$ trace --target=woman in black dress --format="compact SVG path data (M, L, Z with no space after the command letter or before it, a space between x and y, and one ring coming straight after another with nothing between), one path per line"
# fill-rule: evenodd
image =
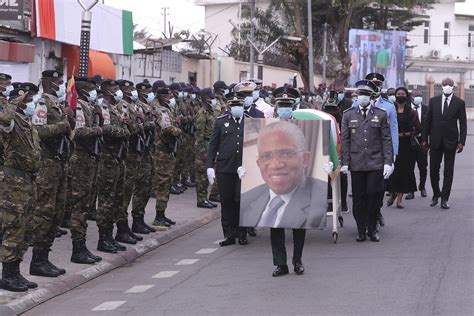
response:
M417 190L414 170L415 168L416 154L411 143L411 136L416 135L421 131L421 125L419 121L417 113L411 109L409 91L403 87L398 87L395 92L396 99L395 104L397 114L399 137L399 151L395 163L395 168L393 173L389 179L389 187L392 194L386 205L388 206L392 205L396 197L397 208L403 208L402 201L404 193L408 193Z

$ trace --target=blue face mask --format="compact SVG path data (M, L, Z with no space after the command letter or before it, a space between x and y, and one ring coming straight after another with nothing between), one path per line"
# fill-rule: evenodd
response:
M35 109L35 102L31 101L33 102L26 103L26 109L23 110L24 114L29 117L32 117L34 115Z
M245 108L249 108L252 105L253 101L253 97L251 96L249 96L245 98L244 101L244 106Z
M339 102L343 100L344 98L344 93L338 93L338 100Z
M292 118L292 114L293 112L292 108L286 107L282 107L284 108L278 108L277 111L278 117L281 119L290 119Z
M231 109L232 116L235 118L242 118L244 111L244 107L240 106L232 106Z
M171 98L169 101L169 104L168 104L170 108L175 109L176 105L176 101L175 98Z

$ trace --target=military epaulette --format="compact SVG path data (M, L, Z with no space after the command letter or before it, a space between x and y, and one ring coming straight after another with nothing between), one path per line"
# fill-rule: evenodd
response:
M217 119L227 118L231 116L230 115L229 113L226 113L222 115L217 117Z
M252 118L249 114L244 112L244 117L248 118Z
M351 107L343 111L343 113L347 112L351 110L357 109L357 107Z

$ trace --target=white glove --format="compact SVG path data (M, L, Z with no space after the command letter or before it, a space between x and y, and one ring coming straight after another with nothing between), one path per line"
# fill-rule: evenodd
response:
M239 166L241 167L238 167L237 172L240 180L242 180L242 179L245 175L246 174L246 170L243 166Z
M394 169L394 167L392 170L392 166L388 165L384 165L383 175L384 179L388 179L392 173Z
M395 163L397 156L398 155L393 155L393 163Z
M340 170L342 174L343 173L344 174L348 174L349 172L348 166L346 165L344 166L342 166Z
M324 170L326 174L330 175L333 171L334 164L331 162L327 162L329 163L324 164Z
M215 170L212 168L207 168L207 174L208 180L210 185L213 185L215 181Z

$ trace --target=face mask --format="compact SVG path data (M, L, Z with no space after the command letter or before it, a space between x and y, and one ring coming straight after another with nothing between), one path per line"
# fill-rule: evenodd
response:
M9 96L11 91L15 89L14 88L12 85L9 85L5 87L5 91L2 92L2 94L6 97L8 97Z
M366 107L370 104L370 98L371 100L370 96L363 95L359 95L357 98L358 102L359 100L360 106L361 106L365 108Z
M26 103L26 109L23 110L23 111L26 116L31 117L34 115L35 109L35 102L33 101Z
M194 94L191 94L191 99L194 100L196 99L196 94L192 93Z
M126 115L129 111L128 106L124 105L123 106L122 110Z
M102 98L98 98L96 104L99 106L101 106L103 102L104 99Z
M183 92L183 96L186 97L188 96L188 92Z
M422 98L421 96L417 96L413 98L413 103L416 105L420 105L422 102Z
M443 93L447 95L451 94L453 91L453 86L447 85L443 85L445 86L442 86Z
M407 97L405 96L396 96L396 102L400 104L405 103L407 101Z
M301 100L302 99L298 97L298 98L295 99L295 105L296 109L299 109Z
M40 99L41 98L40 95L34 95L32 98L34 103L36 104Z
M66 100L66 95L62 95L64 96L58 97L58 102L62 103L63 102Z
M212 99L211 101L211 105L210 103L212 110L215 110L217 105L217 101L216 99Z
M123 92L121 90L117 90L113 95L114 99L116 102L120 102L123 98Z
M179 93L178 91L178 96L179 98L183 98L184 94L184 93L180 91Z
M151 104L153 101L155 97L154 93L153 92L149 92L146 96L146 100L148 104Z
M395 95L390 95L389 97L388 95L388 100L393 103L397 100L396 99Z
M242 106L234 106L232 107L231 108L231 113L234 118L241 118L243 115L244 111L244 107Z
M253 100L257 100L259 98L260 92L257 90L253 91L252 94Z
M344 98L344 93L338 93L338 101L342 101Z
M289 108L286 107L282 108L278 108L277 111L278 117L282 119L290 119L292 116L293 111L292 108Z
M223 89L225 90L220 90L222 91L222 95L224 96L228 94L229 92L229 90L227 89Z
M253 101L253 97L251 96L247 96L249 97L245 97L244 102L244 106L245 108L249 108L252 105Z
M94 102L96 100L97 96L97 91L95 90L91 90L93 91L88 92L87 100L90 102Z
M168 104L170 108L175 109L176 105L176 101L175 98L171 98L169 101L169 104Z
M133 102L134 101L138 100L138 94L137 90L133 90L132 89L130 98Z
M271 103L271 98L269 97L265 97L265 102L269 104Z
M63 83L59 85L58 85L54 83L52 83L58 87L58 89L59 90L55 91L57 97L60 99L64 96L65 96L66 92L66 87L65 83Z

